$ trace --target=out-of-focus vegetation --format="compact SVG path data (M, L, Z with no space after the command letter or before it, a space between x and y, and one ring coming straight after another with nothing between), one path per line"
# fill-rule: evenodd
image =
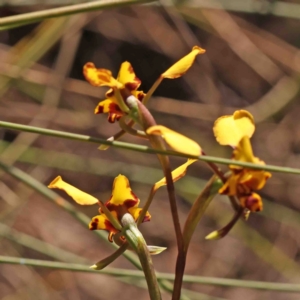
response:
M159 75L197 44L207 50L183 78L175 80L164 80L149 102L149 107L158 123L169 127L196 140L209 156L231 157L231 149L217 145L212 132L213 123L219 116L232 113L237 109L246 109L252 113L257 125L252 141L254 153L268 164L300 168L300 103L299 99L300 43L300 4L295 1L241 1L206 1L187 1L174 5L163 1L152 5L123 7L46 20L40 23L0 31L0 120L108 138L119 130L118 125L108 123L105 116L93 114L96 104L105 97L105 89L93 87L84 80L81 67L90 60L98 67L112 70L115 76L122 61L130 61L137 75L142 81L141 89L147 91ZM225 225L232 217L232 209L227 198L219 196L213 200L197 228L189 249L186 274L260 281L299 283L300 275L300 176L274 173L261 193L264 199L264 211L251 215L247 222L240 220L226 237L218 241L208 241L204 239L207 234ZM143 204L153 183L163 177L157 158L153 155L133 152L112 148L106 151L99 151L96 145L1 129L0 160L7 165L13 165L46 185L59 173L69 182L103 201L109 200L113 178L121 173L129 178L133 189ZM0 255L91 264L110 254L112 250L108 242L99 238L78 223L64 210L2 170L0 184ZM25 299L149 299L143 281L128 278L121 280L103 275L2 264L0 268L0 299L10 300ZM173 273L176 256L176 245L166 190L161 189L156 195L150 209L152 221L140 227L148 244L167 247L167 251L153 258L156 271ZM191 299L298 300L300 294L187 283L183 287L193 292L185 294ZM190 207L211 174L211 170L202 161L189 167L188 175L175 184L181 221L185 220ZM39 10L59 3L47 1L41 6L14 6L13 1L7 1L0 11L1 17ZM125 258L119 258L111 266L119 268L133 268ZM90 217L95 215L95 207L75 207ZM174 168L185 161L175 156L171 161ZM142 141L125 135L122 140L137 143ZM164 293L163 298L168 299L170 294Z

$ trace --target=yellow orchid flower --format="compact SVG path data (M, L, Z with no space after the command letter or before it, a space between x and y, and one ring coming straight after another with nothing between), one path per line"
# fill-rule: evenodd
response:
M114 218L120 221L122 217L125 213L130 213L136 222L142 209L138 207L140 201L130 188L129 180L123 175L119 175L114 179L111 198L104 204ZM81 205L92 205L99 202L97 199L90 195L67 183L59 175L47 186L52 189L56 188L64 191L76 202ZM111 223L108 217L101 208L99 210L100 214L92 218L88 228L91 230L95 230L99 229L106 230L109 232L108 238L111 243L113 240L113 236L120 231ZM142 222L150 221L151 215L147 212Z
M112 123L119 119L126 113L121 109L120 104L116 96L116 90L119 90L122 98L127 97L131 94L141 101L143 100L144 94L142 91L137 91L137 90L141 83L140 79L137 78L131 65L129 62L125 61L121 65L117 79L114 78L109 70L103 69L97 69L94 64L90 62L85 64L83 68L83 73L86 79L91 85L96 86L107 86L111 88L106 94L107 99L100 102L95 109L95 114L106 113L108 114L108 121ZM121 100L124 101L123 105L125 105L124 99Z
M258 158L254 156L250 140L250 138L253 134L255 129L254 118L247 110L238 110L232 115L220 117L215 122L213 130L217 141L222 145L229 145L234 148L233 155L233 160L264 165L265 163ZM230 196L237 196L242 206L253 212L256 211L261 211L263 207L262 201L260 196L253 192L263 188L266 183L267 179L271 177L271 173L261 170L257 170L234 165L229 166L231 173L224 185L220 188L219 193Z
M106 94L107 99L100 102L95 109L95 114L106 113L108 114L108 121L112 123L119 119L128 112L126 110L127 106L125 100L131 95L143 102L145 95L142 91L138 91L141 81L136 76L130 63L126 61L127 62L122 63L116 80L108 69L97 69L93 63L89 62L84 65L83 69L83 73L87 81L94 86L107 86L111 88ZM151 91L148 95L152 94L163 78L167 78L172 79L177 78L185 74L192 65L197 55L200 54L205 53L205 50L197 46L194 46L191 52L178 61L159 77L158 84L154 84L154 87L150 89ZM120 93L120 98L116 96L118 90Z

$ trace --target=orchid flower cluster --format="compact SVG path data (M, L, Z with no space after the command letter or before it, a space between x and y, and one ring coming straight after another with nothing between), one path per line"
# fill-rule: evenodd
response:
M109 138L110 141L118 140L125 133L148 139L152 147L159 150L166 150L165 143L174 151L185 154L190 157L184 164L171 172L168 157L158 154L165 177L153 185L146 203L140 208L140 200L133 192L130 187L129 180L123 175L119 175L114 179L111 197L105 203L67 183L59 176L50 183L49 188L57 188L63 190L76 202L81 205L99 205L99 214L93 217L89 225L89 230L107 230L109 242L115 242L118 246L133 250L140 254L132 234L141 242L146 245L137 228L140 223L150 221L151 216L148 210L158 188L167 184L169 195L172 215L176 214L176 204L172 195L173 182L181 178L186 174L188 166L196 162L201 155L205 155L200 146L197 142L163 125L156 124L155 120L146 105L155 90L164 78L173 79L180 77L193 65L197 55L205 53L205 49L195 46L191 51L162 74L147 93L140 90L141 81L136 75L130 63L126 61L121 66L116 79L109 70L96 68L94 64L90 62L85 64L83 68L83 73L87 81L94 86L107 86L106 99L99 102L95 109L95 114L107 114L109 123L118 122L122 130L114 136ZM239 217L252 212L260 212L263 208L262 200L257 191L262 189L271 176L269 172L234 165L236 161L264 165L263 161L253 155L250 139L255 131L254 117L246 110L237 110L231 115L222 116L215 121L213 131L217 141L220 145L232 147L233 151L231 164L228 172L224 174L218 167L211 163L212 168L223 181L217 190L219 194L228 196L235 204L235 208L239 213ZM182 237L176 216L173 216L178 245ZM146 246L147 250L152 254L158 254L166 248L151 246ZM100 261L94 268L99 269L107 265ZM100 149L104 150L109 147L101 145ZM216 238L222 238L224 234L220 235Z

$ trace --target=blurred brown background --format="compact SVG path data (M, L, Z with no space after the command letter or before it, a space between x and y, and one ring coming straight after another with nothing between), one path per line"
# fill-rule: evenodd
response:
M141 89L146 92L159 75L197 44L208 51L197 58L193 67L180 79L163 81L148 105L158 123L178 131L198 141L208 155L230 157L231 149L217 145L211 128L216 118L242 108L250 111L258 124L252 141L255 155L270 164L300 168L299 78L300 62L300 3L269 1L237 1L220 2L210 1L188 2L176 8L169 3L121 8L55 19L0 32L0 120L107 138L118 131L118 124L109 124L104 115L94 115L93 111L98 101L104 99L105 89L90 86L83 78L82 66L90 60L98 67L110 69L116 77L120 64L124 61L130 61L137 75L142 81ZM220 241L207 241L203 238L212 231L222 227L229 221L233 213L226 197L216 197L210 205L193 238L188 257L186 274L263 281L300 283L300 199L299 176L275 173L261 193L264 198L264 212L252 214L248 222L240 220L230 234ZM104 201L110 197L113 178L121 173L129 178L134 192L145 202L152 184L163 176L156 156L112 148L106 151L99 151L96 145L1 129L1 161L16 166L46 185L57 175L62 175L65 180ZM102 240L78 223L72 216L1 170L0 191L0 255L52 260L53 258L10 239L11 228L68 251L93 263L113 252L107 240ZM0 299L10 300L25 299L87 299L148 299L147 290L104 275L79 273L0 264ZM152 221L140 226L148 244L168 247L167 251L153 258L157 271L173 273L176 256L176 246L166 190L162 188L157 194L151 207ZM188 284L184 288L200 293L189 295L191 299L295 300L300 298L299 294ZM176 184L181 219L183 223L191 204L212 173L203 161L190 166L187 176ZM31 6L23 7L6 6L0 9L2 17L44 8ZM121 257L110 266L124 268L134 268L125 258ZM91 217L98 213L96 207L76 207ZM145 142L126 135L122 140L137 143ZM185 161L179 158L171 158L174 168ZM225 4L225 9L215 9L221 3ZM170 299L170 295L164 292L163 299Z

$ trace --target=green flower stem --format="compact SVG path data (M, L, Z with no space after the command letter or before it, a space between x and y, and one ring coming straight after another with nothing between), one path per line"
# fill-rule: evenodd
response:
M144 273L136 270L127 270L115 268L109 268L99 271L95 271L84 265L49 261L4 256L0 256L0 263L5 264L16 264L56 269L63 270L75 271L101 274L120 277L121 276L142 279L144 278ZM251 281L246 280L230 279L185 275L184 278L184 283L194 283L206 285L229 287L248 288L253 289L274 291L283 292L289 292L300 293L300 284L292 284L273 282ZM157 278L164 280L174 280L174 275L167 273L157 273Z
M45 19L65 16L87 12L104 9L117 8L115 7L129 6L135 4L139 4L155 2L155 0L113 0L101 0L97 1L79 4L50 9L27 13L14 16L7 17L1 18L0 23L0 30L7 29L11 27L22 26L22 25L41 21Z
M15 123L10 122L0 121L0 127L40 134L73 140L107 145L123 149L146 153L168 155L181 157L198 159L207 162L212 162L227 165L234 164L234 165L253 169L262 170L273 172L287 173L292 174L300 175L300 169L295 168L283 167L272 165L263 165L244 162L239 161L235 161L228 159L210 156L194 156L181 153L180 152L155 149L142 145L116 141L110 141L91 136L71 133L62 131L47 129Z
M138 229L133 218L129 213L125 213L121 219L121 222L123 226L123 232L129 245L135 250L139 258L144 272L148 287L149 294L151 300L162 300L158 282L156 276L154 268L152 261L151 256L147 247L146 241L144 240L143 236Z

